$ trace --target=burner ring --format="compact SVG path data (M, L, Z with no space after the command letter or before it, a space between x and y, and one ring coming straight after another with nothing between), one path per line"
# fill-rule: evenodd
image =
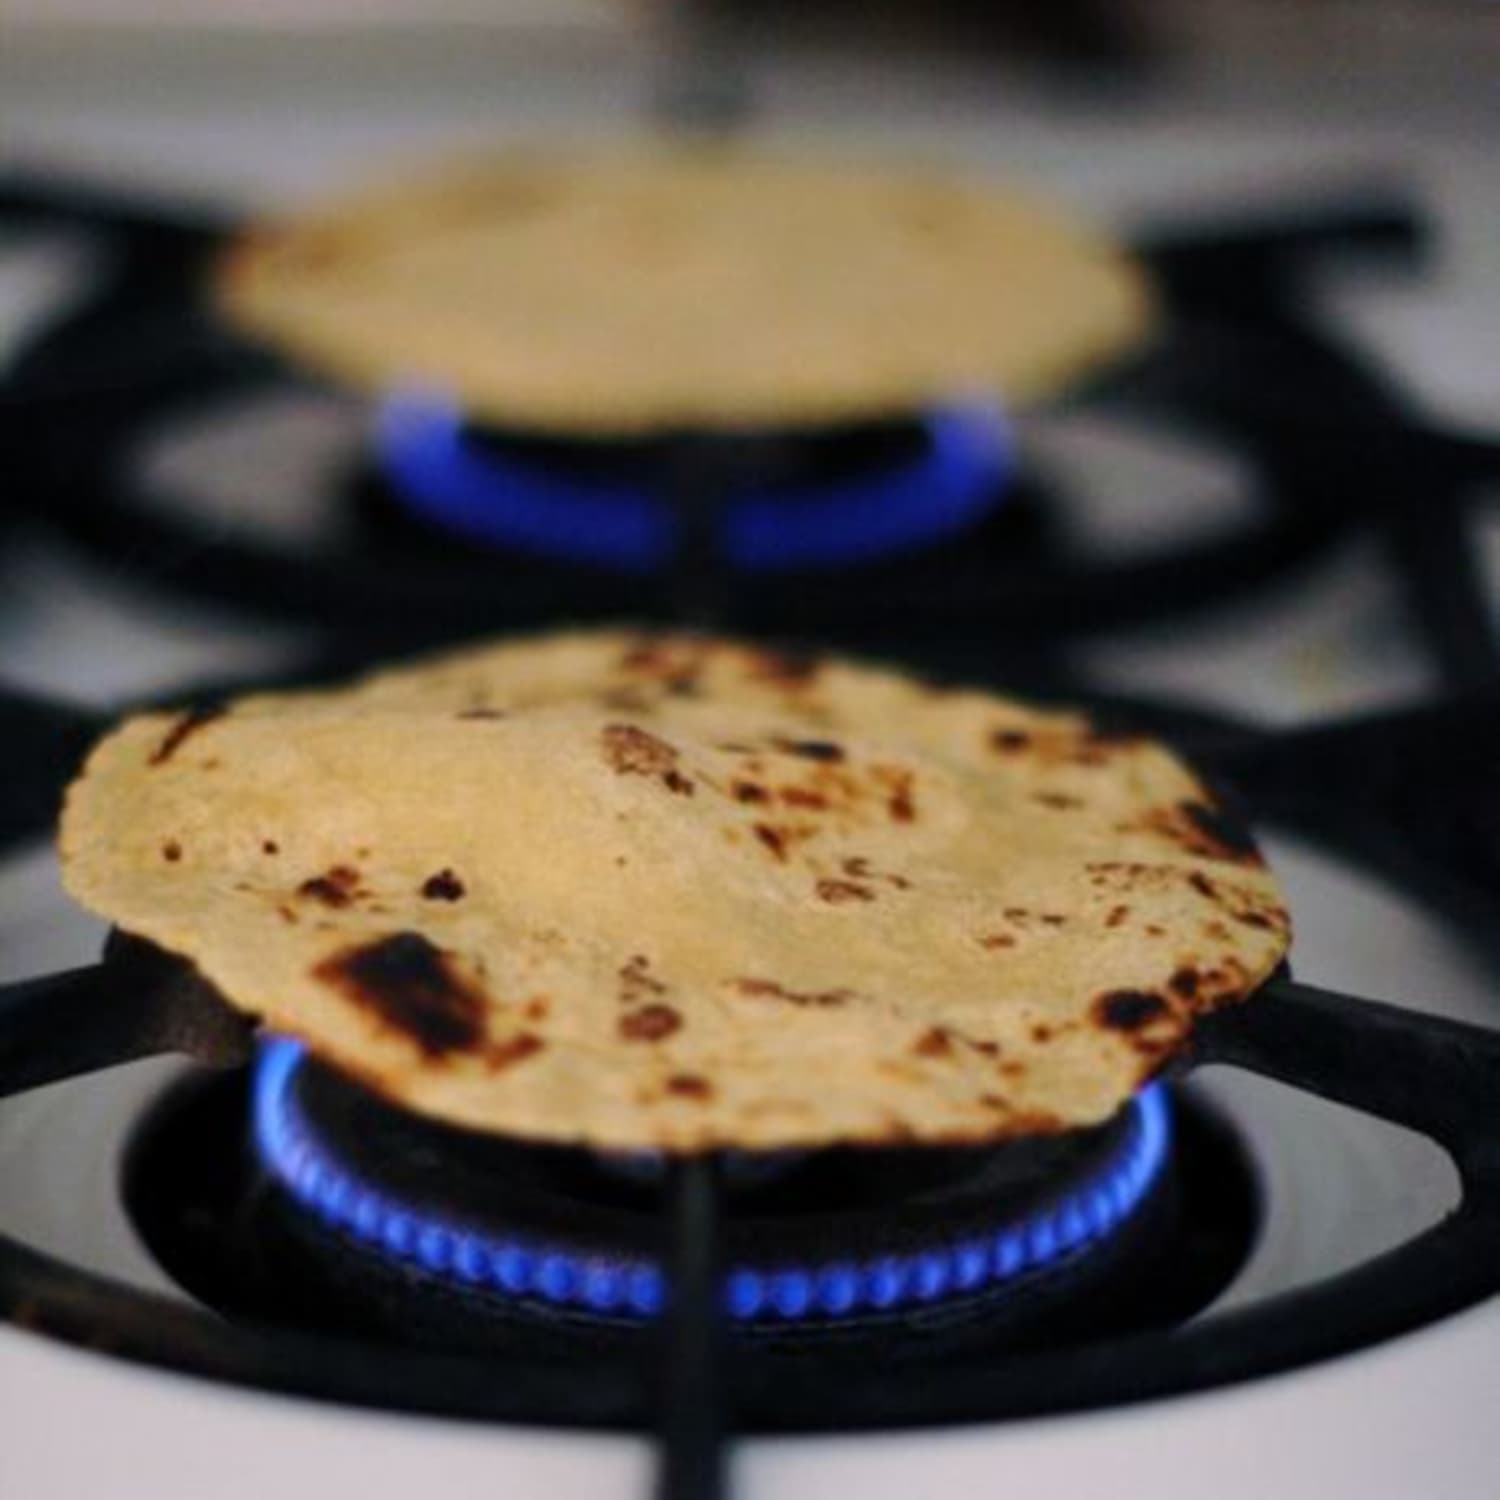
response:
M737 1253L725 1278L725 1308L731 1318L742 1324L828 1323L1023 1291L1105 1244L1151 1195L1169 1159L1170 1117L1163 1087L1151 1084L1041 1195L1030 1191L1020 1209L991 1208L988 1224L969 1218L940 1243L923 1242L907 1228L855 1259L845 1253ZM489 1222L371 1182L369 1172L339 1153L311 1118L301 1088L307 1054L299 1042L275 1037L262 1046L253 1087L252 1129L261 1164L280 1189L344 1242L424 1276L512 1299L605 1318L648 1319L658 1314L665 1300L664 1279L647 1246L568 1227L563 1234L525 1226L524 1194L505 1217ZM871 1236L856 1228L853 1243L869 1246Z
M680 524L658 471L629 483L573 476L473 441L456 406L438 396L402 391L386 399L375 418L375 460L397 502L412 513L466 538L639 573L668 567L680 544ZM1008 426L994 405L970 403L937 410L921 420L922 451L889 471L838 480L749 489L726 500L718 542L729 564L751 571L775 571L864 561L942 538L978 520L1003 498L1014 469L1013 441Z

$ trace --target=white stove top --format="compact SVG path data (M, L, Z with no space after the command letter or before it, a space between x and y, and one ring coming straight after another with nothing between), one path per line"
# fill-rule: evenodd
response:
M1417 397L1457 424L1486 421L1500 406L1500 169L1480 123L1447 101L1424 116L1324 119L1315 87L1228 105L1193 82L1151 102L1063 110L1053 101L905 74L890 80L801 66L765 77L766 136L944 156L1028 177L1122 224L1359 176L1373 166L1407 169L1441 227L1444 253L1433 275L1408 283L1365 276L1328 287L1327 304L1342 330L1397 366ZM1489 1396L1500 1384L1500 1307L1490 1304L1379 1348L1248 1385L1108 1412L938 1433L744 1442L735 1449L735 1494L752 1497L1038 1494L1257 1497L1489 1497L1500 1456ZM236 1390L63 1346L9 1325L0 1329L0 1493L33 1500L282 1494L620 1496L645 1493L650 1450L642 1440L510 1429L366 1412ZM538 131L611 132L632 121L642 92L639 67L557 59L545 78L522 67L401 66L399 48L384 67L354 68L238 67L223 49L202 72L174 73L134 50L117 71L44 50L0 81L9 136L24 157L258 205L292 201L403 156ZM1356 548L1262 600L1089 648L1101 680L1122 688L1181 693L1280 723L1411 697L1430 684L1377 558ZM1257 1116L1267 1194L1297 1206L1266 1234L1225 1303L1303 1281L1437 1217L1454 1201L1454 1173L1434 1147L1268 1083L1228 1073L1204 1083L1227 1112ZM222 669L273 667L291 659L299 640L144 593L120 570L82 565L35 538L5 560L0 635L5 680L100 704ZM1281 838L1270 846L1298 919L1297 970L1305 980L1496 1023L1500 1004L1486 976L1445 931L1367 877ZM61 1084L0 1109L0 1221L35 1223L51 1248L144 1284L166 1284L125 1228L108 1244L87 1197L60 1207L14 1167L39 1137L87 1154L92 1114L159 1083L158 1065L121 1070L106 1089ZM92 959L101 933L57 892L50 858L41 849L0 866L0 979ZM0 328L21 328L63 272L53 247L0 252ZM1142 480L1125 521L1104 512L1097 523L1145 534L1171 520L1171 502ZM1129 474L1115 436L1099 433L1091 463ZM92 1192L112 1194L111 1175L95 1155ZM241 484L276 472L242 456Z

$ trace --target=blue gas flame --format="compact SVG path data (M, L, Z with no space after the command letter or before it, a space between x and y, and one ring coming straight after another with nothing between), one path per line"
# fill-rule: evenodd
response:
M666 1296L664 1273L651 1261L597 1254L559 1243L495 1233L402 1201L363 1179L334 1153L309 1123L296 1098L294 1080L307 1055L300 1042L271 1037L258 1053L253 1086L253 1135L259 1158L270 1175L323 1225L367 1249L441 1279L594 1314L646 1319L659 1313ZM902 1254L801 1265L735 1265L725 1278L726 1307L732 1318L747 1322L821 1321L928 1304L1021 1283L1105 1240L1131 1217L1162 1174L1169 1152L1170 1114L1163 1086L1152 1083L1131 1102L1126 1126L1112 1151L1089 1176L1027 1214L956 1241Z
M582 480L479 446L466 434L461 411L454 403L434 394L404 391L386 398L375 419L376 462L399 500L418 513L474 540L635 572L655 571L669 564L678 540L677 518L662 496L617 482ZM856 480L744 493L727 501L720 538L723 555L736 568L765 572L867 560L951 534L978 519L999 501L1014 465L1014 445L1008 425L993 404L965 403L938 410L923 421L923 452L890 471Z

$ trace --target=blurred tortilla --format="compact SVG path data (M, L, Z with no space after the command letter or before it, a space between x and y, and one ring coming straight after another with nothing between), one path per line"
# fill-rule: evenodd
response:
M1151 327L1150 299L1141 271L1109 241L1051 206L1010 190L963 183L932 172L762 158L726 150L647 149L613 154L508 151L372 190L307 217L253 232L222 263L216 293L231 321L316 368L378 392L411 385L453 398L471 418L507 427L602 435L689 428L744 429L827 425L907 415L936 401L987 393L1014 405L1055 394L1140 342Z

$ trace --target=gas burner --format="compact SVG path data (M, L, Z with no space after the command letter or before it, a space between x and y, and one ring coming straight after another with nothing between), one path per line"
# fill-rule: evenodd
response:
M117 205L91 206L37 189L0 203L10 218L101 229L122 252L118 272L99 295L30 346L0 393L0 425L35 509L115 567L128 554L148 580L283 618L368 629L373 619L413 640L481 626L591 617L706 619L744 631L798 631L845 643L986 629L1033 638L1106 628L1221 602L1320 552L1367 516L1362 486L1330 481L1326 428L1308 438L1306 413L1334 409L1342 433L1347 396L1368 384L1354 358L1322 345L1288 312L1298 271L1322 253L1411 253L1419 234L1411 217L1382 205L1329 216L1327 224L1278 223L1143 245L1167 297L1168 337L1133 368L1075 403L1148 435L1155 420L1213 453L1239 495L1227 524L1213 495L1184 496L1172 512L1209 523L1131 552L1080 544L1067 496L989 414L946 411L890 429L743 438L705 433L662 442L644 465L628 445L553 444L530 435L473 433L447 408L404 402L386 412L375 447L331 473L333 512L324 530L287 535L250 505L219 506L165 489L142 455L178 427L270 396L324 391L218 326L198 297L203 267L227 233L222 225L149 227ZM315 489L296 500L306 513L328 511L328 495ZM146 255L165 235L171 254Z
M1188 1086L1177 1098L1171 1163L1148 1174L1158 1094L1104 1129L1026 1152L856 1153L833 1168L816 1153L762 1177L705 1190L703 1160L668 1165L666 1183L609 1169L591 1153L502 1146L408 1117L280 1045L264 1052L253 1100L246 1071L191 1075L146 1113L124 1165L124 1199L140 1237L175 1281L216 1316L109 1282L37 1251L0 1241L0 1302L60 1338L99 1340L135 1358L343 1401L534 1422L640 1426L654 1411L638 1377L663 1321L673 1341L726 1315L738 1331L726 1360L735 1423L750 1429L846 1429L1002 1418L1138 1400L1269 1373L1378 1341L1470 1305L1500 1288L1500 1191L1492 1108L1500 1042L1490 1031L1308 987L1277 975L1252 1002L1205 1018L1179 1072L1224 1062L1405 1126L1441 1145L1458 1168L1459 1207L1396 1247L1314 1284L1222 1311L1213 1303L1256 1237L1257 1196L1237 1138ZM248 1031L186 967L137 942L116 938L99 966L8 986L0 1006L0 1076L11 1093L126 1059L178 1048L220 1065L248 1060ZM1329 729L1312 780L1296 782L1299 738L1180 719L1182 738L1283 826L1318 832L1331 822L1308 814L1338 795ZM1355 724L1341 731L1347 764L1365 767L1421 741L1416 712L1399 728ZM1021 1238L1038 1259L1107 1217L1116 1208L1116 1232L1062 1255L1047 1275L997 1278ZM1456 873L1409 854L1396 872L1409 895L1445 901ZM614 1269L648 1267L640 1306L629 1306L631 1278L594 1280L605 1245ZM1083 1184L1101 1169L1140 1194L1134 1212ZM720 1234L730 1280L682 1257ZM759 1272L760 1305L736 1304L734 1271ZM672 1243L659 1216L662 1193L689 1207ZM852 1281L806 1274L811 1265L868 1268ZM1427 715L1434 736L1452 734L1457 707ZM584 1285L611 1290L604 1306L590 1305ZM1078 1211L1038 1216L1061 1195ZM1443 909L1466 925L1479 905ZM1360 818L1383 818L1383 805L1364 800ZM702 1344L684 1366L705 1377ZM1472 935L1494 947L1487 914ZM433 1190L433 1156L444 1159L442 1189ZM1477 725L1495 722L1485 705L1470 705Z
M489 545L636 573L661 572L681 550L684 521L674 500L670 445L510 442L466 427L459 408L430 395L400 394L383 402L376 420L375 464L393 498L412 514L456 535ZM920 422L831 439L779 440L780 455L761 442L755 466L762 474L793 470L773 485L726 497L713 546L729 567L753 572L824 568L865 561L924 545L974 524L1000 501L1013 460L1012 440L997 409L977 404L939 410ZM798 481L797 470L829 470Z
M1107 1128L979 1151L831 1151L790 1156L756 1171L730 1172L724 1305L732 1320L750 1329L848 1328L917 1311L927 1319L981 1316L1016 1330L1119 1273L1123 1247L1157 1243L1135 1220L1164 1189L1170 1153L1170 1113L1162 1088L1150 1087ZM659 1185L591 1153L512 1145L423 1122L377 1101L307 1059L298 1043L273 1039L259 1053L252 1086L251 1129L259 1161L295 1223L291 1234L318 1253L383 1262L376 1276L406 1273L414 1292L467 1297L479 1315L498 1298L501 1316L528 1310L610 1320L641 1320L658 1316L665 1296L656 1222ZM163 1123L146 1153L167 1173L182 1156Z

